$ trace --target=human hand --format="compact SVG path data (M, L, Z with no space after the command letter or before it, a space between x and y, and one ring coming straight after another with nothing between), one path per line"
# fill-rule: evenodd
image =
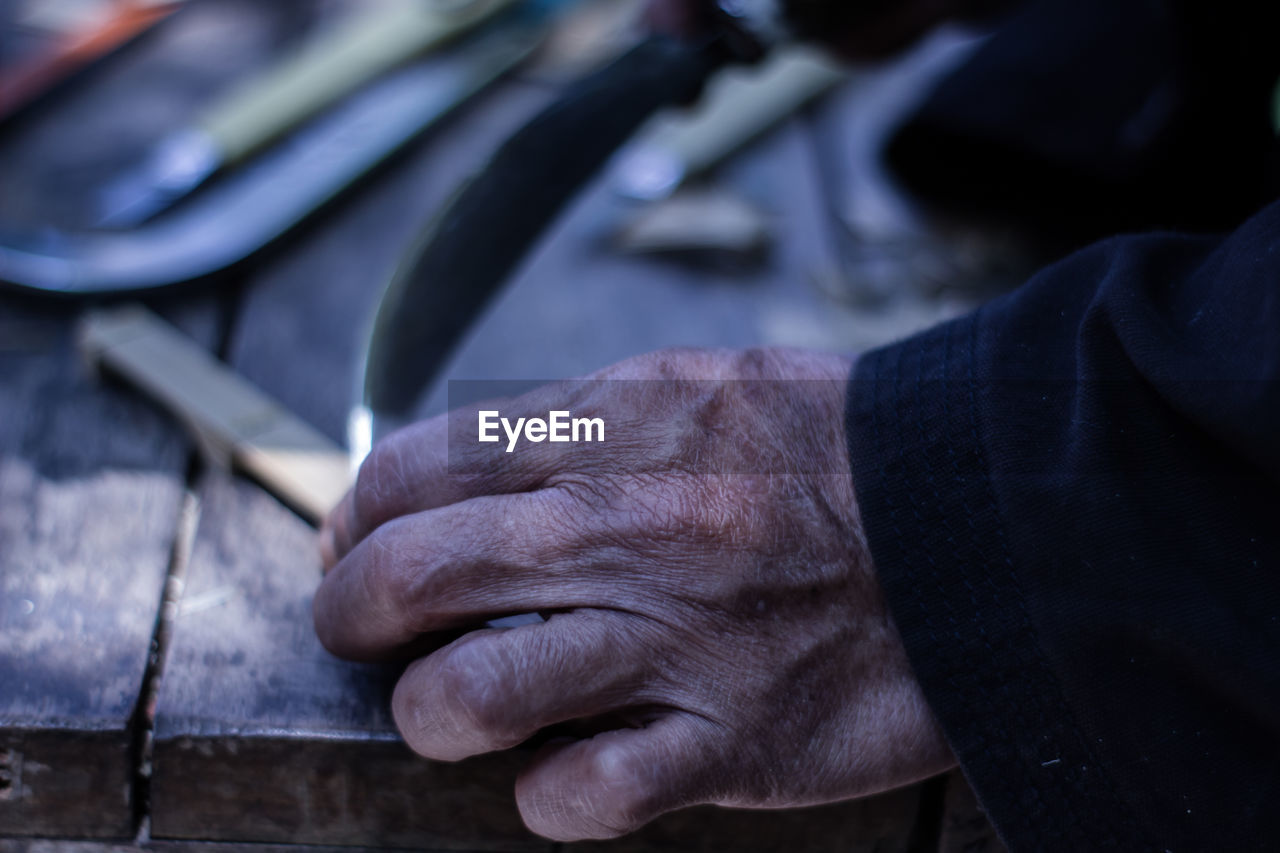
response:
M447 630L474 629L409 666L393 694L393 716L408 745L426 757L447 761L514 746L545 727L572 720L593 720L599 734L544 744L516 781L516 801L529 828L554 840L605 838L627 833L663 812L703 802L742 807L801 806L872 794L944 771L955 763L913 676L875 576L858 515L844 436L843 406L850 361L843 357L785 350L660 352L622 362L579 385L548 386L498 407L505 418L564 410L606 422L604 444L479 444L475 409L410 426L377 446L322 532L328 573L314 600L316 631L331 652L355 660L394 657ZM546 622L507 629L478 627L493 617L530 612L550 613Z

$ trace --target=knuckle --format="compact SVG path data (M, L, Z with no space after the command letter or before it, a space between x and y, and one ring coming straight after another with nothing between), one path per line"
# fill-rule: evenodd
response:
M594 753L586 770L585 784L600 794L589 799L589 812L583 815L609 835L622 835L635 830L648 821L656 812L655 803L656 797L651 778L645 769L645 763L637 761L633 751L621 745L604 745Z
M697 351L691 348L683 347L669 347L652 352L646 357L642 357L646 367L658 378L665 379L677 379L682 378L682 367L694 356Z
M513 745L523 738L511 733L504 698L504 681L491 656L475 651L461 651L481 643L469 642L453 650L440 652L411 666L396 688L391 705L396 725L407 743L415 752L434 759L452 761Z
M693 367L701 363L711 351L690 347L669 347L652 351L625 359L597 372L594 376L600 379L673 379L686 378Z
M484 642L472 641L459 646L449 654L437 675L444 717L457 735L493 748L512 745L522 739L510 717L510 705L504 687L512 682L500 655L494 654Z
M415 611L422 584L420 579L421 567L405 537L401 535L400 524L392 522L376 529L367 540L363 578L365 596L373 609L375 616L392 621L402 621Z
M660 482L635 492L609 515L607 521L619 535L628 540L653 544L674 543L682 545L726 542L726 534L732 531L732 517L736 512L713 482L703 482L704 478L670 474Z
M341 655L344 650L340 628L342 620L340 615L335 611L332 593L334 581L327 579L321 583L312 601L312 610L313 628L318 640L324 649L333 655Z
M428 698L423 695L420 682L416 677L429 663L429 659L419 661L409 667L396 685L392 698L391 709L394 722L405 741L415 752L428 757L437 757L433 748L434 734L439 727L433 723L435 715Z
M352 493L353 513L358 525L367 530L372 530L394 515L395 495L406 490L404 451L400 442L393 438L376 444L361 466Z
M517 778L516 789L517 806L526 825L532 831L551 840L565 842L582 840L586 835L575 828L574 814L569 805L575 798L559 784L540 781L531 781L526 775Z
M751 347L740 350L734 360L733 371L736 376L743 379L756 378L771 375L775 366L777 359L776 353L771 349L760 347Z

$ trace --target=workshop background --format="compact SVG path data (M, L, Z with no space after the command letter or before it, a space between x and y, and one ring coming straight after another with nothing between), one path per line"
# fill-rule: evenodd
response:
M387 706L394 670L337 661L321 650L311 631L310 596L320 574L312 528L320 506L343 487L372 321L387 282L452 193L508 137L574 80L642 38L640 0L522 0L436 43L386 23L431 0L186 0L11 0L0 4L0 591L0 850L205 849L295 849L291 846L476 850L985 851L1000 846L959 773L858 802L777 814L701 808L671 815L616 843L550 844L523 829L511 793L520 750L445 766L416 758L398 741ZM700 104L651 122L578 196L458 339L422 394L420 412L442 411L449 379L560 379L662 346L782 345L859 352L961 312L1016 281L1034 262L1015 233L941 217L900 192L878 156L888 135L937 79L979 44L976 34L946 28L891 65L840 70L809 52L792 53L714 80ZM201 132L222 141L215 157L190 141Z

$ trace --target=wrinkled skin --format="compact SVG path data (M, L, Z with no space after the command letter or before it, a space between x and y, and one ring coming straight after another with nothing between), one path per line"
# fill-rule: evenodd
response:
M409 745L425 757L450 761L519 744L547 725L591 719L593 734L554 739L540 747L516 782L517 803L529 828L553 840L604 838L625 834L665 811L703 802L746 807L792 807L866 795L916 781L955 763L919 690L881 593L861 530L842 429L847 358L786 350L722 351L681 350L641 356L595 374L601 379L711 379L693 386L590 383L582 387L552 386L499 405L504 416L565 409L606 419L604 446L522 444L513 452L475 442L475 413L419 423L379 444L321 533L328 573L314 600L316 629L326 648L353 660L419 655L445 632L468 632L410 664L393 694L394 719ZM491 617L535 611L551 615L546 622L509 629L480 628ZM760 386L729 379L822 379Z

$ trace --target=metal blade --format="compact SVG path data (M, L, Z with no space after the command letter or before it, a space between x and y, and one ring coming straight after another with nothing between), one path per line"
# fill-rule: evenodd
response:
M720 37L697 46L653 36L598 72L583 79L507 141L484 168L466 184L436 218L390 282L377 311L367 351L361 408L352 413L352 453L360 455L385 427L408 419L418 398L470 323L561 209L646 118L663 106L694 100L709 74L734 56Z
M514 24L507 22L465 43L385 78L247 167L235 172L164 217L132 231L104 233L67 233L50 229L32 230L0 229L0 283L65 295L100 294L152 289L203 277L237 263L284 234L460 104L525 58L540 43L550 9L534 8Z
M198 130L188 129L166 137L150 154L139 167L112 181L100 192L98 227L114 229L132 228L146 221L192 191L222 166L222 157L213 140Z

